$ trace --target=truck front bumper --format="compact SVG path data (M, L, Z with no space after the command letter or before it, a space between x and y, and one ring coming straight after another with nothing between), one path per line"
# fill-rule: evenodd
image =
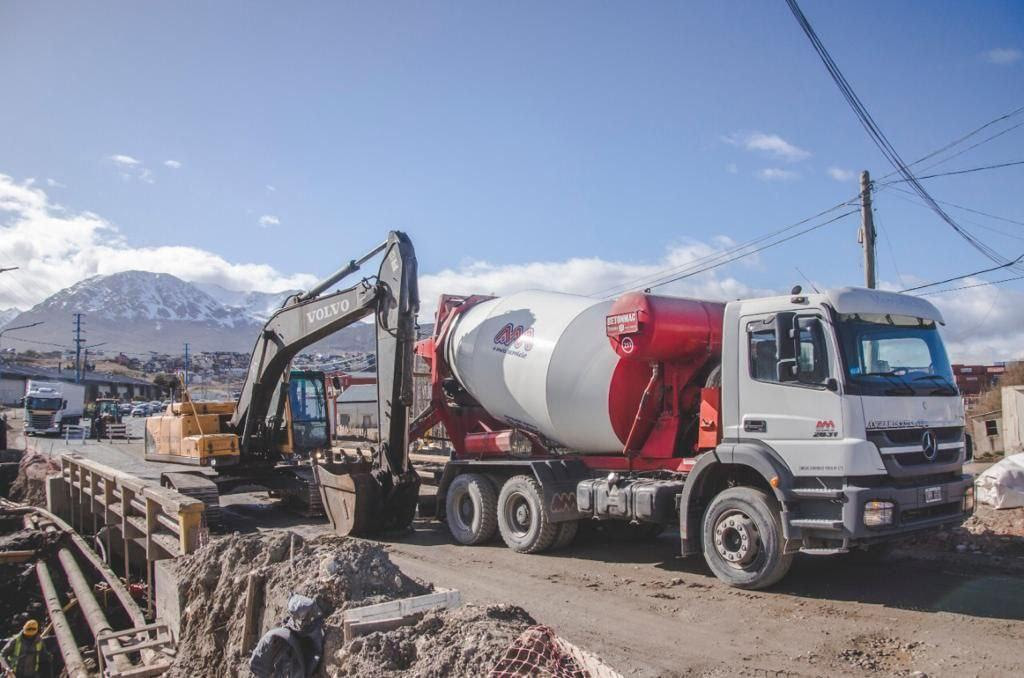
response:
M904 538L913 534L959 525L973 513L973 494L967 501L964 496L973 492L973 476L962 474L956 477L932 482L926 481L909 485L873 484L858 478L847 478L841 490L837 490L834 497L817 499L797 496L784 515L788 540L808 545L824 543L846 547ZM870 525L865 523L865 510L870 502L880 502L872 506L891 507L885 524Z

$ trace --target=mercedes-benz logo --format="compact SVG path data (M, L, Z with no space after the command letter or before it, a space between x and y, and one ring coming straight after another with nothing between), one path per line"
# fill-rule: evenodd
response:
M937 437L934 431L929 429L925 431L922 437L921 442L923 454L926 460L931 462L936 459L938 452L938 442Z

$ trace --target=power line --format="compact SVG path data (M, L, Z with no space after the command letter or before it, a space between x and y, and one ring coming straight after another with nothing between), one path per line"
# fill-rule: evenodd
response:
M916 177L918 180L971 173L988 170L1004 168L1013 166L1024 165L1024 160L1021 160L978 167L956 170L928 175L924 175ZM898 183L903 183L907 181L906 179L898 179L886 182L880 185L886 186Z
M801 28L810 41L832 79L866 131L871 139L889 162L930 208L959 235L987 258L996 263L1007 264L1006 258L962 227L946 213L909 170L907 165L871 115L850 84L800 8L796 0L785 0Z
M987 281L963 286L928 292L924 292L915 296L929 296L986 286L995 285L1018 280L1024 279L1024 275L992 281Z
M997 220L1017 225L1024 226L1024 221L1016 220L975 209L947 201L938 201L943 204L968 212L976 214ZM914 195L913 193L894 185L888 185L884 188L895 190L910 196Z
M648 285L647 289L658 287L717 268L791 240L795 238L828 225L860 211L858 207L842 214L776 241L767 244L753 250L742 253L724 261L709 265L694 271L688 271L664 280Z
M648 274L624 283L619 283L589 294L593 296L608 297L630 290L651 287L651 282L656 282L664 277L731 256L736 253L794 229L825 215L852 204L856 197L837 204L818 213L769 233L757 237L735 246L692 260L680 265L666 268L654 273Z
M1024 258L1024 253L1016 258L1004 264L961 275L956 276L939 281L929 283L901 290L901 292L909 292L944 284L958 280L1006 268L1010 268L1019 262Z

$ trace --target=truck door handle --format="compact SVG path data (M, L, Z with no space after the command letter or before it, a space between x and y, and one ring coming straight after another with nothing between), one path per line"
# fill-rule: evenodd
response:
M744 421L744 432L754 432L763 433L767 432L767 424L765 420L758 420L753 419Z

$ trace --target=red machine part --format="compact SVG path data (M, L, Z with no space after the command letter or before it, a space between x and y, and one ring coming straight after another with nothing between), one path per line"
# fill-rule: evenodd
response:
M620 358L609 385L609 411L614 431L624 444L624 455L581 455L577 457L594 469L650 471L657 470L688 472L694 462L693 457L678 457L677 443L688 425L698 425L693 416L706 405L700 401L703 383L692 383L696 375L705 373L709 362L720 359L724 304L630 292L614 302L606 320L606 335ZM415 352L431 365L431 405L410 425L413 440L437 424L444 424L454 449L454 458L484 458L506 453L498 443L498 436L508 431L508 425L497 420L479 406L454 404L444 389L444 382L453 376L444 356L444 343L458 315L489 296L462 297L445 295L441 299L436 317L435 336L418 342ZM704 449L709 438L702 428L698 429L699 449ZM546 451L535 438L533 455L543 455ZM712 435L718 435L717 424Z
M609 396L610 417L616 434L624 441L624 449L629 456L638 451L640 457L671 458L684 425L680 413L696 411L701 384L690 383L711 359L717 359L721 352L721 338L724 304L634 292L625 294L614 302L606 319L606 332L613 348L622 358L613 375ZM645 396L656 381L661 398L653 400ZM649 379L647 387L640 385Z

